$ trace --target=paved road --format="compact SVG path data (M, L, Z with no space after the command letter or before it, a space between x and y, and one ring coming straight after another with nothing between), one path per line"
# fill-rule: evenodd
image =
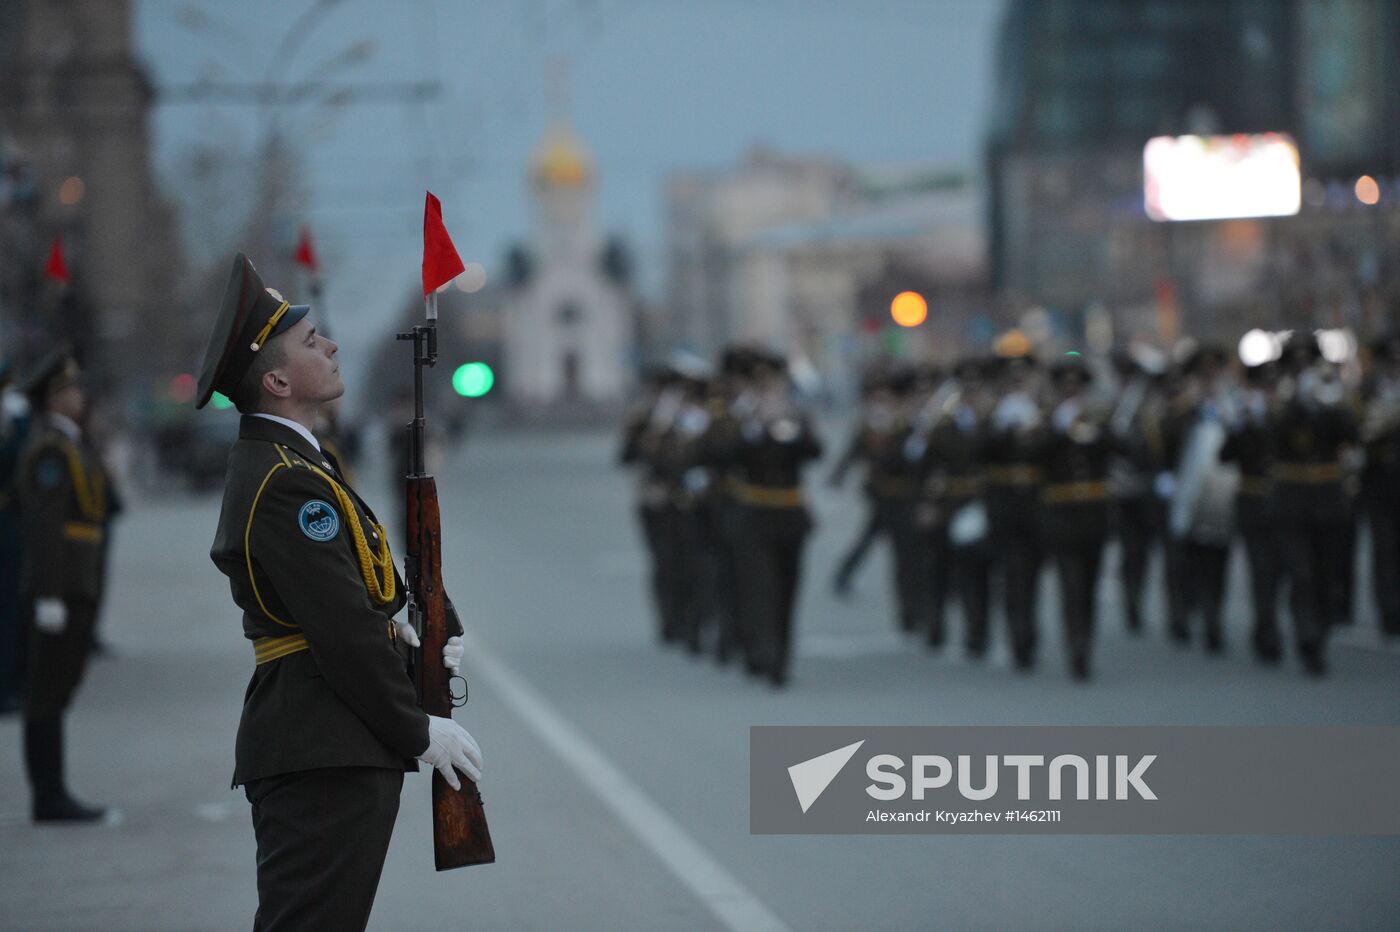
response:
M1105 614L1094 683L1077 686L1064 672L1051 615L1041 618L1047 650L1037 676L1017 677L1000 651L982 665L929 654L895 636L883 552L866 566L854 601L831 599L825 579L860 516L855 500L818 493L820 528L809 553L796 668L790 689L779 692L655 646L626 478L611 467L612 438L598 434L492 434L448 459L439 481L444 507L446 581L473 634L473 701L457 715L481 741L487 758L483 786L500 863L438 875L431 870L426 779L409 776L372 929L1048 928L1248 929L1393 928L1400 924L1400 839L1224 837L768 837L748 835L748 727L757 724L1240 724L1400 722L1400 654L1378 645L1365 618L1334 650L1334 675L1322 682L1306 680L1294 667L1262 671L1248 661L1240 629L1223 659L1175 650L1158 632L1131 639L1114 623L1112 587L1103 587ZM80 795L123 808L119 825L42 830L28 825L16 720L0 720L0 929L224 930L248 927L254 906L253 845L246 802L227 786L238 707L251 663L222 580L206 557L218 502L171 495L141 501L119 530L107 630L119 656L96 664L71 716L72 781ZM377 472L363 484L386 500Z

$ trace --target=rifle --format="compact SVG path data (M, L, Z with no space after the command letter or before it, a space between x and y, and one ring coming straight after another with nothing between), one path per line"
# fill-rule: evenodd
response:
M418 631L421 645L412 657L411 670L421 708L429 715L451 717L452 708L466 704L465 678L461 695L454 693L447 669L441 663L442 650L451 634L462 634L455 612L442 586L440 545L441 535L438 496L434 477L426 472L424 453L424 418L423 369L435 365L437 354L436 293L427 296L427 324L414 326L411 332L397 334L397 339L414 342L415 416L408 426L407 522L407 550L404 576L410 595L409 618ZM459 772L461 790L453 790L436 768L432 772L432 813L435 864L437 871L496 861L478 787Z

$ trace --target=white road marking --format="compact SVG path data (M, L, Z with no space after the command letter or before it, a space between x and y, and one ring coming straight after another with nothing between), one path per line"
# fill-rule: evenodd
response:
M576 774L631 832L730 930L785 932L788 927L713 857L662 808L551 705L548 700L498 656L482 646L477 636L467 635L467 653L479 659L477 671L516 713Z

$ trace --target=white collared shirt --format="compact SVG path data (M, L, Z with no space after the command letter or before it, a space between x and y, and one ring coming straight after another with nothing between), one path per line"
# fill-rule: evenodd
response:
M321 449L319 443L312 433L303 425L295 421L275 415L261 412L255 412L251 416L266 419L293 429L302 436L320 453Z

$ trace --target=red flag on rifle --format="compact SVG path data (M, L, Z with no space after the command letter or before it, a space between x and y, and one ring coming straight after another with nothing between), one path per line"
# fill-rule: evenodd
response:
M45 267L45 274L49 279L66 284L70 282L70 273L63 252L61 236L55 236Z
M294 257L296 263L304 268L313 275L319 273L319 263L314 251L309 227L303 226L300 231L299 238Z
M464 271L464 266L443 223L440 200L427 191L424 218L424 246L422 266L422 277L423 295L429 295Z

